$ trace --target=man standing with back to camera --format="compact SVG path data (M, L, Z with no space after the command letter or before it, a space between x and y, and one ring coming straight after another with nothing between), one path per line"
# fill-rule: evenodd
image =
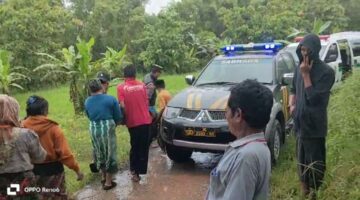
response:
M319 37L314 34L307 34L300 43L296 51L301 64L295 70L289 105L295 124L295 131L297 139L297 154L299 174L302 188L304 195L316 200L316 192L321 185L323 180L326 167L326 153L325 140L327 133L327 110L330 94L330 90L334 84L335 76L333 69L319 59L319 55L321 44Z

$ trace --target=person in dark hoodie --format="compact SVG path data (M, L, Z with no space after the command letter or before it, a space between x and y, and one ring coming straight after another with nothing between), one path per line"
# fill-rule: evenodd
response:
M316 198L316 192L322 183L325 170L326 156L325 141L327 133L327 108L330 95L330 91L334 83L335 78L335 74L332 68L319 59L319 55L321 44L319 37L314 34L307 34L300 43L296 51L300 61L300 65L295 70L289 103L290 111L293 116L295 124L295 130L297 138L297 154L299 174L304 195Z

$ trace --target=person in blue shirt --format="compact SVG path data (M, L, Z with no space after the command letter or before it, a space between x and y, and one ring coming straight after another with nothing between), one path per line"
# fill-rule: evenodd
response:
M90 122L89 128L93 147L95 154L96 167L102 171L103 178L102 181L104 190L108 190L114 188L116 185L116 183L112 181L113 174L115 174L118 170L116 152L117 147L115 130L116 126L121 124L123 118L118 101L113 97L104 93L103 88L99 79L94 79L89 82L89 89L92 95L86 99L85 104L85 110Z

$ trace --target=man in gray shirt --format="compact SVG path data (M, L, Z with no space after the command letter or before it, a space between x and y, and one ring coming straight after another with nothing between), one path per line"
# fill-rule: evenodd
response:
M228 122L230 132L238 139L231 143L217 166L211 173L209 191L208 189L207 199L212 200L218 199L231 200L235 199L242 200L261 200L268 199L269 193L269 182L271 170L271 162L270 153L263 132L270 118L270 115L273 104L273 96L270 90L256 81L252 80L246 80L231 89L231 94L229 98L226 113L226 118Z

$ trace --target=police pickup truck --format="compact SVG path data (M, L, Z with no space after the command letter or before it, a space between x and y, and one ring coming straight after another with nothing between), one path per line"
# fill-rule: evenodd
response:
M273 92L274 98L274 103L271 114L271 118L264 131L274 164L279 158L280 149L286 138L285 129L287 123L290 119L288 108L289 90L289 86L292 81L292 76L295 66L295 62L291 54L285 51L279 52L282 47L281 43L261 43L257 44L251 43L250 44L232 45L221 48L223 54L215 57L207 64L197 78L191 75L186 77L186 81L190 86L176 95L170 102L163 113L160 128L160 139L169 158L176 162L181 162L190 158L193 151L208 152L223 152L230 142L234 141L235 137L230 134L227 122L225 118L225 111L231 87L236 84L248 79L255 79L266 86Z

